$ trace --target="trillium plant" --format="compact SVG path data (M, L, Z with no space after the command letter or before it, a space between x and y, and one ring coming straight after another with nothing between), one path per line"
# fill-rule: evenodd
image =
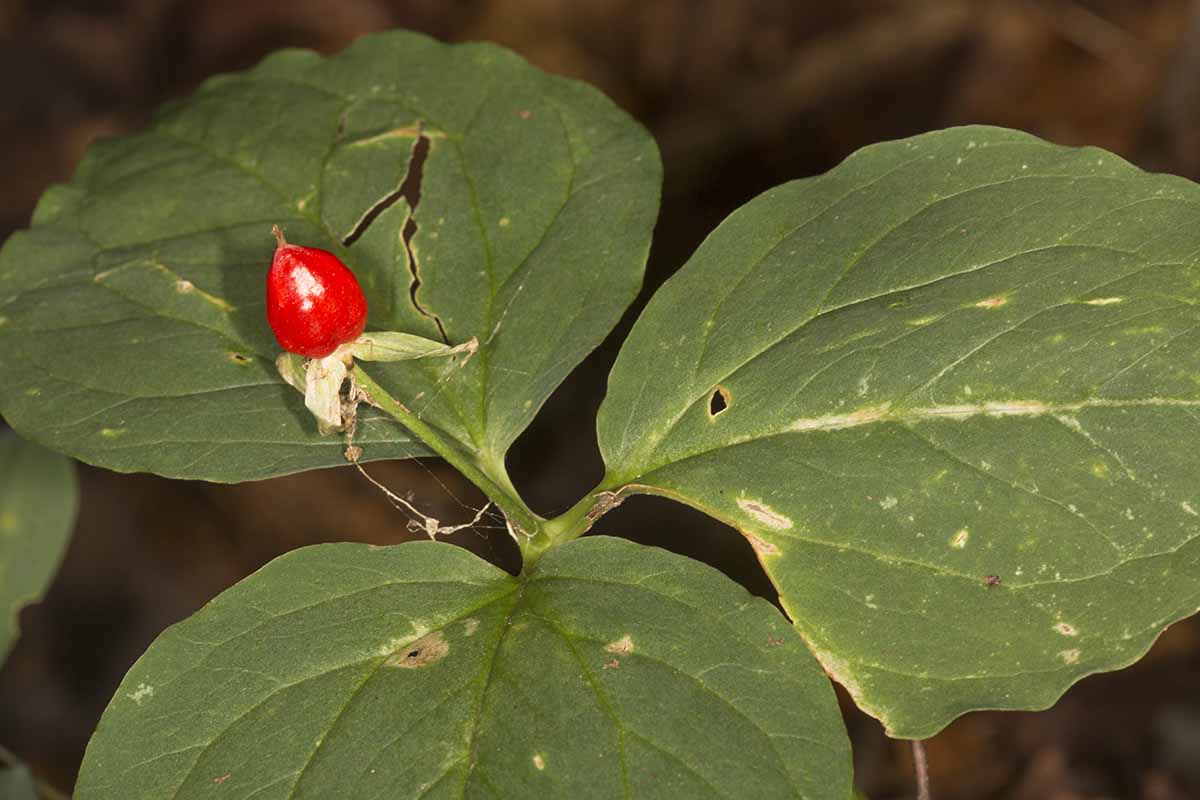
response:
M547 519L529 509L504 468L507 451L562 380L612 329L639 289L660 198L660 156L648 133L588 85L545 74L494 45L449 46L398 31L365 38L333 58L287 49L245 73L217 77L161 112L143 133L93 144L70 183L51 188L0 254L0 413L25 440L2 440L1 596L9 612L45 585L71 523L74 487L65 455L109 469L219 482L248 481L351 462L441 456L488 495L523 557L515 576L440 540L376 547L344 542L303 548L278 558L161 635L129 671L98 724L78 778L78 798L759 797L850 798L851 753L830 679L896 738L924 739L971 709L1044 709L1080 678L1137 661L1166 626L1198 610L1200 562L1200 188L1180 178L1147 174L1103 150L1059 147L1018 131L969 126L866 147L825 175L780 184L729 216L650 301L620 349L595 426L606 475L566 513ZM657 494L708 513L748 541L779 594L779 609L700 562L616 537L583 536L597 519L633 494Z

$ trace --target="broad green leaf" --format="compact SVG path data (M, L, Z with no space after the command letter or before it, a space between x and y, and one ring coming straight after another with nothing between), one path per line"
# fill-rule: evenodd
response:
M21 608L41 597L55 574L73 529L78 503L78 489L73 466L68 459L25 441L10 433L0 433L0 664L4 660L18 636L17 616Z
M493 797L497 798L764 797L849 798L849 749L831 686L781 614L719 573L690 559L616 539L593 537L572 542L547 554L529 574L518 580L454 546L425 542L382 548L350 544L322 545L287 554L223 594L195 616L165 632L125 677L89 746L76 791L79 798L240 798Z
M244 480L343 463L340 437L320 438L300 395L284 384L273 366L279 350L265 321L264 280L274 247L270 226L280 224L292 242L334 251L357 273L370 302L368 330L405 332L460 345L477 336L480 350L463 370L445 361L367 365L371 376L493 474L502 473L503 454L557 384L608 332L639 287L657 204L660 176L657 150L646 132L591 87L542 73L503 49L488 45L446 46L414 34L396 32L363 38L335 58L291 50L273 55L252 71L211 79L194 96L165 108L146 132L93 145L71 183L48 191L29 230L11 237L0 256L0 409L16 429L50 446L107 468L222 481ZM372 409L363 409L356 438L367 459L429 454L410 434Z
M1165 626L1200 607L1200 311L1200 188L1182 179L1146 174L1103 150L1062 148L1017 132L975 126L865 148L824 176L782 185L749 203L720 226L646 309L620 354L599 419L600 442L610 471L605 487L673 496L737 527L754 545L790 616L827 670L897 737L927 737L970 708L1045 708L1081 676L1126 665L1140 657Z

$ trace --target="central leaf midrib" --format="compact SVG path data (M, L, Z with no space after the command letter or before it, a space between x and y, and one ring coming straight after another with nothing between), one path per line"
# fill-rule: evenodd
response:
M894 295L929 287L946 280L977 273L1009 262L1013 259L1033 253L1065 248L1086 248L1120 252L1130 255L1134 254L1094 245L1057 243L1043 247L1012 253L960 271L943 274L921 283L890 288L877 294L861 298L832 307L819 306L796 325L788 328L742 359L714 381L706 381L702 392L688 399L669 420L662 436L657 438L653 445L665 439L668 433L675 427L686 412L707 396L710 390L710 384L723 382L770 350L802 331L818 319L866 303L880 300ZM693 379L703 357L702 352L693 368ZM827 291L827 298L844 276L844 275ZM1144 263L1134 274L1150 265Z
M356 658L324 670L320 670L284 684L274 687L261 698L229 719L220 731L216 732L209 741L178 750L172 754L200 750L180 779L180 787L194 774L200 761L207 752L213 748L232 727L283 692L308 681L320 678L339 670L355 667L378 658L380 664L369 670L368 675L347 698L342 708L336 713L317 746L307 759L310 763L361 690L378 671L379 667L387 660L387 655L370 654L364 658ZM314 603L296 608L264 620L251 628L225 640L212 644L211 650L198 662L174 676L163 685L169 684L200 667L216 651L230 642L258 628L272 623L285 616L309 610L328 603L342 601L355 594L377 591L392 585L429 583L429 581L386 581L350 593L322 599ZM504 593L458 613L433 630L440 631L513 594L515 586ZM127 771L139 768L149 761L130 766ZM404 644L410 644L421 637L415 635ZM299 784L299 776L293 790L293 794ZM305 772L303 767L298 774Z
M795 418L782 427L729 438L715 445L657 462L630 476L614 478L611 470L601 487L610 490L642 480L665 468L721 450L777 436L839 431L890 423L908 426L945 420L960 421L978 418L997 419L1066 416L1092 409L1200 408L1200 399L1148 397L1128 400L1097 398L1061 403L1050 403L1034 400L993 401L974 404L939 405L893 409L888 403L863 408L851 413Z
M562 202L555 211L532 248L524 255L519 263L496 285L490 242L482 225L481 214L474 183L470 182L473 207L486 247L489 296L486 306L485 327L487 339L483 341L478 356L480 360L480 411L485 429L483 434L484 442L477 443L492 451L496 457L502 459L508 443L497 443L491 435L492 431L487 424L490 401L488 390L491 377L491 360L488 346L499 331L498 327L517 298L515 292L498 323L495 318L496 300L515 277L526 272L532 258L542 248L551 232L557 225L562 214L573 198L580 164L571 145L570 136L560 107L554 106L571 164L571 173ZM458 151L465 170L465 155L459 146Z
M499 625L499 634L495 640L491 653L481 674L481 684L471 726L463 750L462 761L465 765L462 784L460 788L460 796L465 797L467 793L467 788L474 773L476 749L481 724L487 699L495 674L495 670L504 641L512 629L511 620L524 599L527 586L526 581L520 581L514 584L513 590L503 597L513 599Z

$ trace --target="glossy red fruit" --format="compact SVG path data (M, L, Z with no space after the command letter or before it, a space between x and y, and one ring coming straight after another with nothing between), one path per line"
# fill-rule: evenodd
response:
M354 274L333 254L327 251L287 243L278 227L273 228L278 243L267 278L267 313L268 321L279 343L285 350L311 358L322 358L331 354L341 344L355 340L364 330L367 317L366 299Z

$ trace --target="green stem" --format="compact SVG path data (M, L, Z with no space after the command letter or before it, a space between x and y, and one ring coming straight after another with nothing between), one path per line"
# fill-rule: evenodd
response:
M522 555L525 570L529 569L548 550L579 537L588 531L598 518L623 500L623 488L613 491L603 488L610 483L603 483L584 497L569 510L550 521L540 517L526 506L509 480L503 463L482 463L470 457L436 428L426 424L370 377L360 366L356 366L354 374L357 385L366 393L371 403L394 418L485 492L506 516L512 528Z
M620 491L610 491L597 487L567 511L555 518L545 521L540 532L542 535L531 542L528 551L523 552L527 568L531 565L548 550L579 537L586 533L600 516L621 503L624 498Z
M356 383L367 395L371 403L395 419L480 488L504 513L513 529L522 552L528 564L528 550L539 545L545 537L543 531L545 521L526 506L512 485L502 464L491 464L489 469L470 458L438 429L425 423L371 378L360 366L356 365L354 375Z

